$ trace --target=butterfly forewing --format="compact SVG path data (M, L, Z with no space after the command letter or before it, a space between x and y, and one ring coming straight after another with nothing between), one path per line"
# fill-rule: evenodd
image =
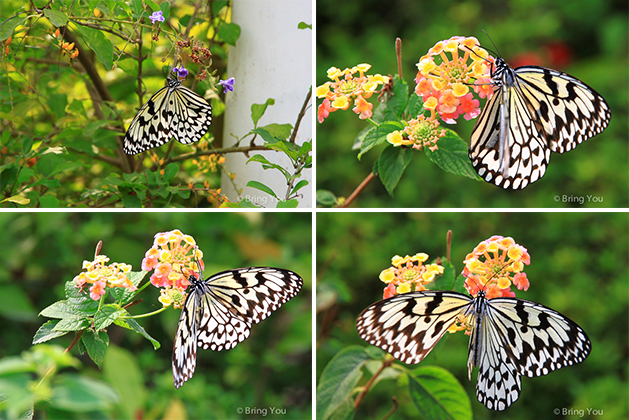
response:
M203 281L190 277L191 285L182 312L176 334L173 353L173 376L176 389L193 376L196 365L196 347L218 351L231 349L249 336L252 324L260 322L293 297L301 290L304 281L295 273L288 270L266 267L250 267L233 270L228 270L214 275Z
M125 154L134 155L166 143L173 137L182 144L188 144L200 140L208 130L211 123L211 107L204 98L182 85L180 80L168 77L166 86L155 93L141 108L129 127L123 141Z
M411 364L415 364L421 362L455 321L457 315L464 312L472 300L465 295L452 292L426 291L400 295L375 303L363 311L357 321L357 329L360 337L371 344L381 348L391 354L400 361Z
M506 189L522 189L543 176L550 159L550 152L562 153L571 150L584 141L602 132L609 124L611 113L609 106L598 93L581 81L565 73L537 66L524 66L512 69L501 59L496 59L492 82L495 94L487 101L472 132L469 154L473 167L484 180Z
M413 364L421 362L455 321L457 315L463 315L471 327L468 361L468 371L470 378L473 367L479 367L477 383L477 399L490 409L502 411L519 398L521 386L520 375L532 377L544 375L559 368L582 362L591 351L591 344L585 332L574 322L557 312L540 304L515 298L498 298L487 300L482 291L473 299L463 294L443 291L425 291L399 295L373 304L360 315L357 321L357 329L360 337L371 344L380 347L402 362Z

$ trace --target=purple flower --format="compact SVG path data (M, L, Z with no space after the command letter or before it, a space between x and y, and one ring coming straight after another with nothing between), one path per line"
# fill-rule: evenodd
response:
M180 69L176 67L173 69L173 73L177 74L177 76L181 79L185 79L188 75L189 74L188 70L183 67Z
M223 93L227 93L229 91L234 91L234 87L235 81L234 77L230 77L229 79L225 80L220 80L218 84L224 87L224 89Z
M163 22L165 20L162 14L162 11L157 11L153 13L149 18L152 21L153 25L156 21Z

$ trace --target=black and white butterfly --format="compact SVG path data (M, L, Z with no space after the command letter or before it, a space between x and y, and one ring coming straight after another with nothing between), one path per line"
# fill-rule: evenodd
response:
M537 66L523 66L512 69L502 58L496 58L491 75L494 94L486 103L474 127L469 148L469 157L477 173L486 181L506 189L521 189L543 177L550 159L551 152L562 153L572 150L579 144L600 133L608 126L611 116L609 105L595 90L576 78L560 71Z
M211 123L211 106L203 97L181 84L179 75L174 78L168 77L166 86L157 91L141 108L131 123L124 138L123 151L129 155L134 155L153 148L158 147L170 141L173 137L182 144L188 144L199 141L208 130Z
M172 359L173 378L175 387L179 388L192 377L195 370L197 347L218 351L231 349L248 337L252 325L260 322L297 294L301 290L303 283L302 277L286 269L263 267L249 267L220 272L203 281L192 274L189 278L190 284L187 297L184 303L175 338Z
M471 328L468 358L468 375L471 380L471 372L474 367L479 367L476 391L478 400L490 409L500 411L505 409L519 398L521 387L520 376L535 377L545 375L554 370L584 361L591 351L591 342L583 329L562 314L540 304L516 298L502 298L486 299L484 291L480 291L474 299L462 293L446 291L425 291L402 294L374 303L361 313L357 321L358 334L363 340L386 351L403 363L416 364L422 361L460 315L465 316Z

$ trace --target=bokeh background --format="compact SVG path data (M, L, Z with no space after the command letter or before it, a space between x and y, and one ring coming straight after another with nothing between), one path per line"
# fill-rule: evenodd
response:
M114 261L132 264L134 271L139 271L144 254L152 246L155 233L177 229L194 237L204 254L205 276L227 269L258 265L282 267L297 272L305 280L302 291L267 319L253 326L250 337L231 350L220 352L198 349L195 375L179 389L174 389L171 365L172 347L180 311L169 309L155 316L139 319L140 325L162 345L157 351L144 337L114 325L108 327L110 345L101 371L87 356L79 356L75 348L69 353L81 361L79 369L67 368L58 373L75 374L103 381L105 390L118 394L118 403L99 408L93 402L66 400L71 406L65 409L43 402L36 406L35 418L121 418L197 418L212 419L261 417L245 413L246 408L267 408L266 418L298 419L311 417L311 351L312 230L310 213L235 213L215 214L178 212L174 213L0 213L0 319L0 359L17 356L30 349L34 334L48 318L36 316L42 309L64 297L64 284L80 272L83 260L92 260L97 242L103 240L102 253ZM151 312L161 308L158 289L150 285L139 296L144 301L128 309L134 315ZM67 348L75 335L71 333L46 343ZM268 411L270 407L286 410L285 414L273 416ZM0 389L5 378L0 373Z
M343 69L362 63L372 63L370 74L396 74L397 66L394 45L396 37L401 37L403 76L413 90L418 60L437 42L456 35L476 37L485 48L496 50L482 30L487 32L506 61L513 67L528 64L545 66L569 73L594 88L606 99L612 110L612 121L604 132L565 154L552 154L547 171L542 179L521 191L505 191L483 181L476 181L444 172L426 158L423 152L416 152L391 199L378 179L373 180L352 207L627 207L629 203L628 90L627 2L615 0L585 0L565 2L551 0L465 1L446 0L437 2L405 0L380 1L376 0L353 1L317 0L316 85L327 82L326 70L333 66ZM351 150L355 137L368 125L350 110L333 112L323 123L316 126L317 190L328 190L339 196L348 197L368 174L384 146L368 152L358 162L357 151ZM457 125L450 126L468 143L475 120L467 122L460 118ZM587 195L601 197L603 201L588 201Z
M587 409L602 410L606 418L620 419L628 416L627 395L629 263L629 217L626 213L373 213L317 213L317 310L316 377L318 382L322 371L334 355L349 345L369 346L358 337L355 326L356 318L367 306L381 299L385 284L379 280L379 273L391 265L391 257L425 252L430 256L429 261L446 255L446 233L453 230L451 260L458 274L462 271L464 258L480 242L494 235L509 236L527 249L531 257L531 264L524 267L531 285L527 292L516 290L516 297L541 303L571 318L585 330L592 343L592 352L583 363L556 371L544 377L523 378L520 398L504 414L490 411L477 401L475 391L478 368L472 372L472 380L468 382L467 361L469 337L463 334L446 335L432 352L418 365L407 365L411 368L432 365L448 369L460 382L469 396L475 419L503 418L516 419L574 418L579 415L553 415L554 408L584 410L584 418L603 418L587 414ZM391 419L418 419L419 414L409 397L408 384L391 380L379 380L364 399L354 418L384 418L392 407L391 397L396 395L399 405ZM359 385L364 385L371 375L366 373Z

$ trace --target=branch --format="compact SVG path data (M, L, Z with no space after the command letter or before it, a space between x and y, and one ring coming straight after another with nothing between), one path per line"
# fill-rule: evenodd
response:
M349 197L341 206L341 208L347 208L354 200L364 189L375 177L375 176L372 171L369 174L354 191Z
M308 107L308 104L312 95L312 85L309 90L305 100L299 113L292 133L289 139L289 143L295 143L296 135L301 121L304 117L306 111Z

